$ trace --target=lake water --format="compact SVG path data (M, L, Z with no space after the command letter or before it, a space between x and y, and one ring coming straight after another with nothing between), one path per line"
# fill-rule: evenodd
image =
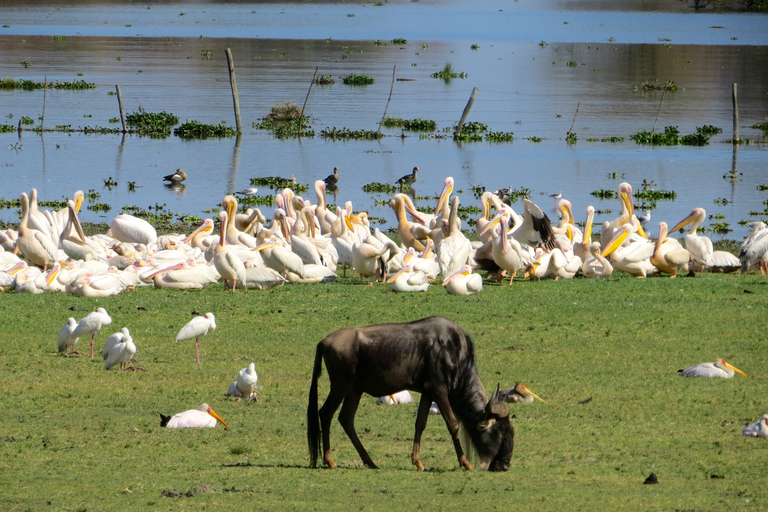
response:
M170 112L185 120L235 125L225 49L233 51L243 127L243 137L187 141L173 136L161 140L135 136L46 133L0 134L0 197L11 198L36 186L42 199L58 199L79 189L95 189L114 210L107 213L82 212L84 220L111 220L125 204L146 207L165 204L171 212L204 216L228 192L249 186L253 176L294 176L308 185L339 168L341 176L336 202L352 201L355 207L394 225L392 210L377 205L384 195L363 193L362 186L372 182L392 183L417 165L422 169L415 187L419 195L436 196L446 176L454 176L463 204L478 204L469 186L530 188L533 200L551 211L549 194L560 191L573 203L577 219L584 220L587 204L616 213L617 200L601 200L589 194L598 189L616 189L622 179L639 189L644 181L677 193L677 200L657 203L653 219L676 223L697 205L723 217L734 231L725 237L739 239L747 233L740 220L766 220L749 212L765 210L768 193L757 188L768 181L768 150L763 142L740 146L737 157L738 180L722 179L733 167L731 84L738 83L741 136L758 142L763 134L749 127L768 116L768 17L764 14L694 11L680 1L622 2L623 11L613 11L615 2L522 1L434 2L406 0L377 4L361 2L176 2L1 2L0 61L4 77L48 81L86 80L97 88L83 91L0 91L0 123L15 125L23 115L38 121L45 107L45 127L119 126L109 121L119 115L114 85L120 85L126 111ZM516 133L514 143L456 143L449 139L420 138L418 134L385 128L382 141L329 141L318 134L326 127L376 130L386 105L395 64L399 80L395 83L388 116L433 119L441 131L457 122L474 86L480 89L468 120L486 123L490 130ZM306 108L317 136L283 141L250 126L279 102L303 103L315 69L336 79L334 86L313 86ZM679 89L664 96L656 130L677 125L683 135L712 124L724 130L703 147L646 147L629 140L631 134L654 127L662 92L635 90L647 79L673 80ZM161 179L180 166L190 175L182 192L162 186ZM341 78L352 73L370 74L377 82L364 88L342 85ZM446 82L429 77L447 63L469 77ZM578 106L576 145L564 141ZM622 143L588 142L587 138L625 137ZM16 220L16 210L0 210L0 220ZM110 176L119 184L110 190L103 185ZM393 38L406 38L407 44L393 45ZM128 180L140 187L129 193Z

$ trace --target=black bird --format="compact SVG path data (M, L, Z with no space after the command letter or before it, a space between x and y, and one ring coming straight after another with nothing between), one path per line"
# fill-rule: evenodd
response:
M397 180L397 182L400 186L404 185L408 185L410 186L417 181L417 175L419 171L419 167L414 167L412 173L404 176Z
M338 167L334 167L333 172L334 173L330 175L325 178L324 181L327 186L331 186L336 185L339 179Z
M179 183L185 180L187 177L186 173L180 168L178 168L175 173L167 175L163 177L163 181L167 181L173 183Z

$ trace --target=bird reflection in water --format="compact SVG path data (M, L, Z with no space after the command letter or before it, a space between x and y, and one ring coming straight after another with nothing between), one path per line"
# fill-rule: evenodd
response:
M164 185L166 188L172 190L176 193L177 196L181 196L185 195L187 188L185 184L181 183L169 183Z

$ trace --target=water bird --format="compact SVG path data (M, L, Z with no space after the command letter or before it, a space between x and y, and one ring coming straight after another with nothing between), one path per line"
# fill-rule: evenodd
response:
M382 403L387 405L402 404L406 404L413 403L414 401L413 397L408 390L404 390L393 394L380 397L377 399L377 403Z
M643 227L644 228L651 219L651 211L646 209L643 214L637 215L637 219L638 221ZM672 231L670 231L671 235Z
M166 416L160 413L161 419L160 426L170 428L199 428L208 427L212 428L216 426L217 422L221 422L226 427L228 427L227 423L214 411L211 408L207 403L203 403L196 409L184 411L173 416Z
M72 336L76 337L80 337L91 334L90 357L93 358L94 337L100 332L101 328L109 325L113 322L111 318L103 307L99 307L95 311L90 313L80 320L77 326L72 333Z
M747 377L745 373L731 365L722 359L718 359L712 363L704 363L686 368L678 371L679 375L685 377L733 378L735 371Z
M558 193L550 194L549 197L553 198L553 206L556 206L557 202L562 196L562 192L560 190Z
M132 337L128 329L124 327L121 332L112 334L107 340L104 348L102 352L105 370L109 370L114 366L119 365L123 371L130 369L133 370L144 370L144 368L138 367L127 367L127 365L133 358L137 350Z
M202 316L195 317L180 330L176 337L176 341L179 342L186 339L195 338L195 347L197 359L197 363L200 364L199 356L198 343L199 337L204 336L214 331L217 327L213 313L209 312Z
M234 193L242 195L249 197L257 194L258 190L256 187L250 187Z
M58 339L58 351L67 354L75 354L82 355L82 352L74 351L74 347L79 338L72 335L79 323L72 317L70 317L67 323L61 328Z
M472 274L470 265L463 265L458 271L451 275L446 277L442 282L442 286L445 286L448 293L454 295L473 295L482 291L482 276L479 274Z
M333 172L334 173L328 176L323 180L326 185L329 186L336 185L340 177L338 172L338 168L334 166Z
M256 389L262 389L261 385L257 387L258 377L255 367L255 363L251 362L249 366L240 370L237 375L236 386L242 397L247 397L256 402L258 401Z
M167 175L163 177L163 181L167 181L173 184L180 183L187 179L187 174L179 167L174 173Z
M542 399L521 383L517 383L515 386L499 392L499 397L507 402L512 402L526 404L532 403L535 399L544 402L544 400Z
M762 222L751 222L753 230L740 247L739 257L741 264L741 273L745 273L754 263L758 262L761 273L765 270L762 260L768 251L768 230L766 224Z
M407 174L403 176L397 180L397 184L401 186L406 185L411 186L417 181L417 177L419 170L419 166L415 166L411 174Z
M757 422L745 426L742 432L743 436L752 437L768 438L768 414L764 414Z

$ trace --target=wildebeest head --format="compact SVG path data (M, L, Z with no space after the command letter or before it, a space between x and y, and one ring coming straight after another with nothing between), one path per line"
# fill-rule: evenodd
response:
M485 418L476 425L476 431L471 437L480 460L478 469L487 469L491 471L507 471L513 454L514 440L514 431L509 416L509 409L506 403L499 399L499 385L485 407Z

